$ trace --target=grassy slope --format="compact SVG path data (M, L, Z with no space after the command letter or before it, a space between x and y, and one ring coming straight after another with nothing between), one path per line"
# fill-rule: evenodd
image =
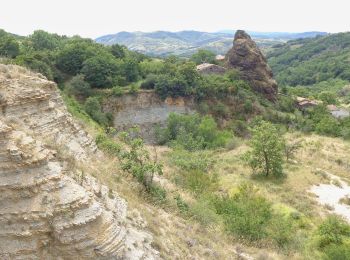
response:
M157 180L166 188L169 201L166 205L156 205L147 198L136 181L122 172L117 159L106 155L101 159L92 162L88 165L77 166L85 171L90 172L127 200L129 204L129 217L134 218L138 216L137 212L131 209L137 209L148 223L147 227L154 235L154 247L158 249L163 257L167 259L187 259L191 256L201 259L235 259L236 251L242 250L250 255L258 257L268 257L268 259L314 259L315 255L308 248L305 238L311 237L315 228L320 222L327 210L317 204L315 198L307 192L313 184L326 183L330 180L325 179L322 174L316 174L323 170L339 176L350 182L348 173L350 165L350 144L340 139L323 137L315 135L306 136L299 133L288 134L288 140L303 139L303 148L299 150L293 162L284 165L287 178L281 181L267 180L252 178L250 171L243 163L241 156L248 148L244 141L238 148L230 151L224 150L211 151L209 155L218 161L211 171L219 174L219 191L233 193L238 185L245 182L253 183L260 191L266 197L272 202L275 210L281 212L299 212L308 228L301 228L298 234L299 243L293 251L281 252L277 249L267 244L254 246L243 241L236 240L225 233L221 224L208 227L204 227L193 219L181 215L178 210L173 198L179 194L188 201L195 200L189 192L174 184L173 180L179 170L168 161L169 148L157 147L158 158L165 166L165 173L163 177ZM80 122L88 132L95 136L102 130L82 112L77 103L65 98L69 110ZM151 147L149 151L155 151Z

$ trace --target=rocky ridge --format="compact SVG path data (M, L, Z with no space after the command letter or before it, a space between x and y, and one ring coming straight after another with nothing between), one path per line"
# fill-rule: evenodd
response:
M241 73L242 78L248 81L253 89L255 91L262 94L267 98L272 101L276 101L277 89L277 84L273 77L272 71L267 63L266 59L256 44L246 32L241 30L238 30L235 35L233 43L233 47L230 49L226 55L226 66L230 69L238 69Z
M66 109L55 84L46 80L42 75L32 73L21 67L8 65L0 65L0 259L158 259L160 254L151 247L152 235L135 227L135 223L126 218L127 212L127 204L117 193L100 184L97 180L86 173L80 172L69 160L87 164L95 157L101 156L92 138L76 124ZM68 160L61 159L57 152L63 152Z

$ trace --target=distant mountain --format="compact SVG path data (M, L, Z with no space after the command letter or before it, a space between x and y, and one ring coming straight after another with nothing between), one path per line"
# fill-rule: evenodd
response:
M102 36L96 39L96 42L108 45L111 45L116 43L124 45L130 49L154 56L166 56L172 54L182 56L189 56L197 50L200 49L207 49L219 54L225 54L232 45L234 30L226 30L212 33L196 31L182 31L178 32L158 31L148 33L142 32L118 32L120 33ZM278 43L284 43L291 39L313 37L317 35L324 35L324 32L287 33L281 33L249 32L261 48L267 48Z

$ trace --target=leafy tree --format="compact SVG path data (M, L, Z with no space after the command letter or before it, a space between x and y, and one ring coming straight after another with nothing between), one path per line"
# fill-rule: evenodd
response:
M272 124L268 122L263 121L256 126L256 127L252 129L252 138L250 142L252 148L253 149L246 154L246 160L249 165L254 171L268 176L271 174L277 177L283 174L282 170L283 158L284 141L279 134L276 128Z
M29 38L31 42L34 49L37 50L52 50L58 47L59 45L59 36L56 34L51 34L45 31L41 30L36 30Z
M132 82L137 81L140 75L140 72L138 62L136 59L131 58L127 58L123 60L122 67L123 72L127 82Z
M91 57L95 55L94 52L94 48L88 43L84 41L74 41L66 45L63 48L58 54L57 59L57 67L64 72L71 75L75 75L79 73L83 66L84 61Z
M316 124L315 129L317 133L322 134L334 136L338 136L340 132L339 122L334 118L330 115L326 115Z
M12 37L6 35L0 38L0 56L6 56L4 57L14 58L19 55L20 51L19 45L16 39Z
M100 88L107 87L111 87L115 81L115 77L118 73L119 65L112 55L106 55L97 55L90 58L85 61L81 70L81 72L84 76L85 80L89 83L94 87Z
M199 64L206 63L210 63L215 64L216 62L215 57L216 55L212 52L208 50L201 49L196 52L196 53L191 56L191 60L197 64L197 65Z
M124 46L118 44L114 44L110 46L110 51L115 58L122 59L126 56L126 51Z
M91 92L91 87L89 83L88 83L84 80L84 76L80 74L74 76L67 85L67 91L70 95L79 96L86 98L86 97L90 96Z
M318 98L324 102L324 103L328 105L331 104L336 104L337 102L337 98L336 94L329 91L322 91L318 96Z

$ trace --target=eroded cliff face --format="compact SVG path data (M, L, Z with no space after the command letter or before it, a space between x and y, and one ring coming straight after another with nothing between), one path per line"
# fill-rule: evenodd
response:
M233 46L226 55L226 63L228 68L238 69L241 73L242 78L248 81L252 87L254 91L262 94L271 101L275 101L277 93L277 84L273 77L272 71L267 63L266 59L256 44L246 32L241 30L237 30L233 42Z
M132 221L126 219L127 204L117 193L100 184L96 179L72 166L70 160L86 164L90 163L93 157L101 157L92 138L76 124L66 109L54 83L48 81L40 75L31 73L21 67L0 65L0 228L0 259L156 259L160 256L150 245L153 236L144 231L136 229ZM58 151L65 154L65 159L58 155Z
M141 134L144 139L149 142L154 142L155 137L154 130L156 125L164 125L170 113L187 114L194 113L194 102L192 99L179 97L180 98L173 98L169 97L163 101L154 91L141 91L135 94L127 94L120 97L112 97L105 100L103 105L103 109L105 112L109 112L113 114L113 123L115 128L119 130L125 130L136 125L140 128Z

